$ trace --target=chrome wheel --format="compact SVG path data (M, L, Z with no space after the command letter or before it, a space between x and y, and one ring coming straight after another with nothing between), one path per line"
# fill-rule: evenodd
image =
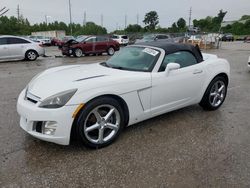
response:
M108 54L110 55L114 55L115 51L114 48L110 47L108 50Z
M81 49L76 49L75 51L75 55L76 57L80 57L84 54L83 53Z
M216 107L220 106L223 102L225 98L226 92L226 86L224 82L220 80L219 80L215 82L210 91L209 100L210 105L214 107Z
M84 122L84 134L88 141L94 144L103 144L108 142L115 137L120 128L121 118L119 111L113 106L111 105L100 105L93 109L87 116L87 117Z
M37 57L37 56L36 52L32 51L29 51L27 55L27 58L32 61L36 59Z

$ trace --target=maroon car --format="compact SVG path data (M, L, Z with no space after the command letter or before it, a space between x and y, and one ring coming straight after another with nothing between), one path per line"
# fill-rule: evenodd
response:
M88 55L93 54L100 55L103 53L107 52L109 54L107 55L112 55L117 51L120 49L119 43L107 37L99 36L90 36L88 37L84 36L86 37L82 37L75 39L77 40L71 40L66 43L62 46L62 54L67 56L71 56L72 55L76 57L81 57L84 53L84 55Z

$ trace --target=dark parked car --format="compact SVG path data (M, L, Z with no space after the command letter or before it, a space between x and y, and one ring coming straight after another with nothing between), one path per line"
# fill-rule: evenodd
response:
M250 36L246 36L244 39L245 44L246 43L250 43Z
M174 42L174 41L173 37L167 34L150 34L148 35L144 35L142 39L135 40L137 41L134 43L138 44L136 43L149 42L157 41L166 42Z
M114 55L115 51L118 51L120 48L119 43L107 37L99 36L88 36L90 37L85 37L79 38L76 40L71 40L67 42L63 45L61 50L63 55L70 56L72 55L76 57L81 57L84 53L84 55L88 55L93 54L100 55L103 53L107 52L109 56L110 55Z
M230 33L223 35L221 39L223 41L234 41L234 36Z

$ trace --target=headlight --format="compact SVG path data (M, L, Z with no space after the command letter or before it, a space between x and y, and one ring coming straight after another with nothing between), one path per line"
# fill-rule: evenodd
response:
M41 102L41 105L40 103L39 107L44 108L58 108L62 107L70 100L72 96L76 93L77 89L71 89L73 90L68 90L57 94L50 97Z

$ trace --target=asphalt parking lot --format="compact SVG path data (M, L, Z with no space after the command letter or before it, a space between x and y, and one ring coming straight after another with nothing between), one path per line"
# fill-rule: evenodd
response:
M0 63L0 183L0 187L250 187L250 73L247 67L247 61L250 54L250 44L239 42L223 43L221 49L207 51L229 60L231 67L231 82L229 86L228 96L224 104L218 111L210 112L203 111L198 105L193 106L163 115L127 128L117 141L109 147L99 150L90 150L77 143L69 146L61 146L41 141L30 136L19 127L19 117L16 111L16 104L18 95L34 75L50 67L68 64L76 64L90 63L106 60L108 56L97 56L83 57L78 59L53 57L61 54L55 47L50 47L46 49L48 57L32 62L21 61Z

